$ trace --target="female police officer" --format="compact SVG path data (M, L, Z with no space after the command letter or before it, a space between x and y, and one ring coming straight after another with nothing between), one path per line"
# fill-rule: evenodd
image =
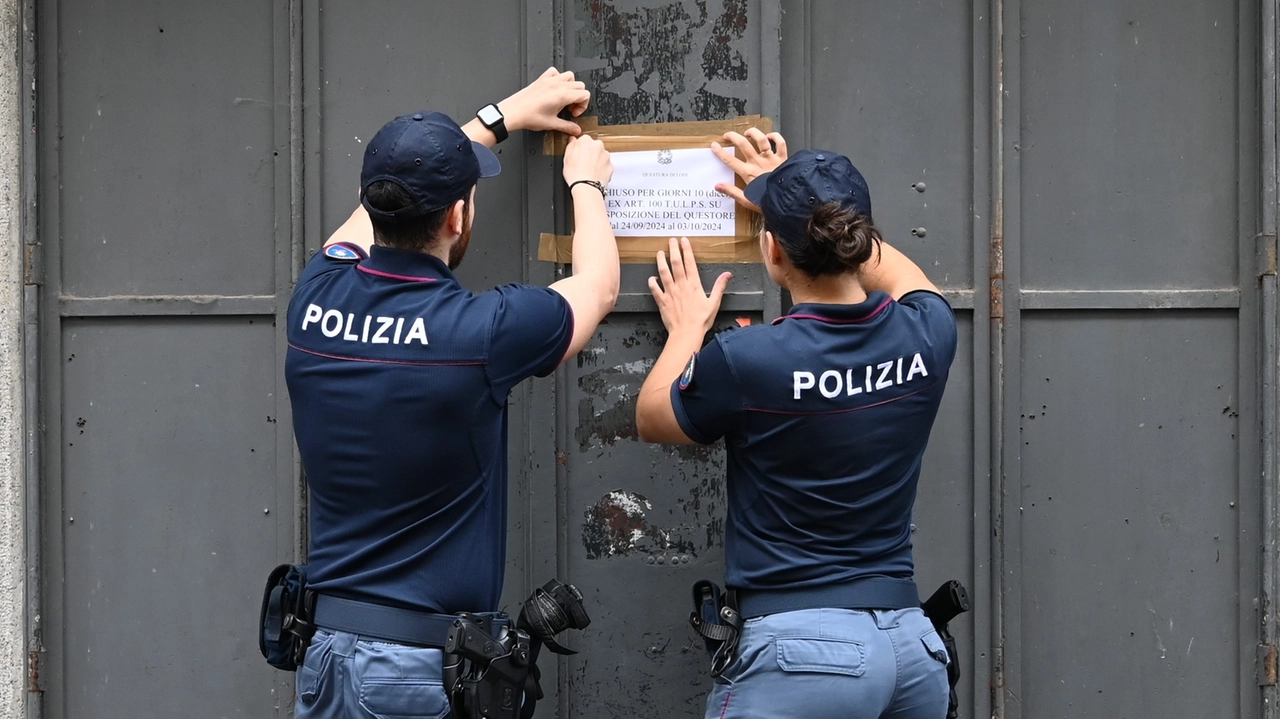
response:
M669 257L658 253L658 277L649 281L670 338L641 391L637 412L638 430L644 441L681 444L726 440L729 503L726 536L726 584L736 592L744 626L735 658L716 681L708 701L707 717L760 717L942 719L947 709L946 653L941 640L922 611L913 578L910 522L922 458L956 348L957 332L951 307L916 265L882 240L872 221L868 185L846 157L831 152L803 151L788 159L784 138L754 130L726 135L739 151L740 160L716 144L717 155L748 182L745 193L728 185L716 188L764 215L760 246L770 278L789 291L796 304L789 314L770 324L720 334L698 351L717 311L730 274L722 274L706 296L687 240L671 241Z

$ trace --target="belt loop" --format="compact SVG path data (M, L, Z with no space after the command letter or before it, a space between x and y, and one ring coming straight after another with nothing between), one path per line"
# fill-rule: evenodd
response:
M878 628L882 630L895 629L900 626L901 610L891 610L874 609L868 610L873 616Z
M340 631L328 631L332 636L328 649L331 653L348 659L354 655L356 643L360 640L360 636L352 633Z

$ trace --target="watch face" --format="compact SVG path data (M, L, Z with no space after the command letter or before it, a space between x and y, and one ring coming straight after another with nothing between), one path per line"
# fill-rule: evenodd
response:
M477 114L480 119L486 126L490 126L504 119L500 111L493 105L487 105L479 110Z

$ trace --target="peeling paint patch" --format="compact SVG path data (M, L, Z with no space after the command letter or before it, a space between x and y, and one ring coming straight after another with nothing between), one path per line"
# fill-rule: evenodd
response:
M650 564L663 564L670 557L672 565L697 559L699 548L683 535L692 532L692 527L665 528L652 523L646 517L653 507L646 497L634 492L615 490L608 493L584 512L583 541L588 560L629 555L635 553L648 555Z
M665 546L668 542L665 532L648 524L645 512L653 508L644 496L631 492L616 490L608 493L584 512L583 541L589 559L626 555L651 545Z
M579 378L578 384L585 396L578 401L579 421L575 433L580 449L586 452L595 442L612 445L621 439L639 439L635 424L636 401L643 382L654 360L644 359L625 363L591 372Z
M596 68L583 73L583 78L593 90L593 102L602 124L726 119L746 113L749 65L745 51L749 16L747 0L682 0L655 4L626 0L574 0L574 17L578 24L574 33L575 54L585 65Z

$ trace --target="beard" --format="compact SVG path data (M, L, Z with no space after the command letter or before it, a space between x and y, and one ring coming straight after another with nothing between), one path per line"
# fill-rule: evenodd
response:
M469 220L462 233L450 249L447 263L450 270L456 269L461 263L467 251L471 238L472 228Z

